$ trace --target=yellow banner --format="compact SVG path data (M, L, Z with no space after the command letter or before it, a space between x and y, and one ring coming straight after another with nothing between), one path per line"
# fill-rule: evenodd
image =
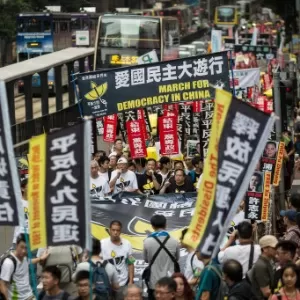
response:
M272 173L268 171L267 171L265 172L264 173L264 188L262 202L262 208L261 219L262 221L266 221L268 220L269 210L270 190L271 188L271 181Z
M277 157L274 174L273 183L274 186L278 186L280 181L281 169L282 167L283 157L285 146L284 142L280 142L279 144Z
M202 179L200 187L198 191L197 201L194 214L190 223L188 232L186 234L183 242L195 249L198 245L203 237L209 220L210 220L211 213L215 198L218 169L218 144L232 99L232 94L223 90L216 89L216 95L213 120L212 124L210 140Z
M45 134L38 136L31 139L29 145L29 167L28 194L29 206L30 246L31 250L33 250L46 247L46 226L45 222L46 218L45 213L45 190L46 156L46 135Z

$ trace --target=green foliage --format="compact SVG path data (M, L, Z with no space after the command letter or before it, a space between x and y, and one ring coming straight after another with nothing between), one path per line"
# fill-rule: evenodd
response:
M23 0L9 0L4 4L0 4L0 37L9 40L13 40L15 36L16 32L16 15L19 13L23 12L27 12L31 10L31 6L26 2Z

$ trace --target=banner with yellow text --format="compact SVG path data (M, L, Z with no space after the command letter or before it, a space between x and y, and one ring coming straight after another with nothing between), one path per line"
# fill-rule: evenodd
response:
M166 104L175 104L180 102L197 101L200 99L214 99L215 95L215 91L214 87L229 89L228 64L227 51L217 53L149 64L113 69L103 70L79 74L77 78L83 112L83 116L92 115L98 117L112 114L121 113L125 111L139 109L151 106Z
M262 150L266 142L274 121L274 117L266 114L233 97L230 93L216 89L216 95L214 113L208 152L205 163L201 185L198 191L198 195L195 212L184 240L184 242L194 248L198 248L202 255L209 257L213 256L219 251L219 247L225 235L229 225L247 189L252 174L261 155Z

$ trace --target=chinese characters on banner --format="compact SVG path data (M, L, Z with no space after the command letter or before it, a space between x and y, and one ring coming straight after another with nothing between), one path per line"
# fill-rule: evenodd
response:
M214 102L212 101L202 101L201 104L202 104L201 111L201 120L200 135L201 151L202 151L201 155L205 158L207 155L208 148L210 136L211 134L211 128L213 119L214 111Z
M174 155L179 153L178 141L177 128L177 118L173 116L163 116L158 118L159 133L159 137L161 146L161 155Z
M283 157L285 149L285 145L284 142L280 142L279 144L277 157L274 174L273 180L273 184L274 186L278 186L280 181L281 170L283 162Z
M206 161L207 161L198 193L198 197L195 212L184 240L184 243L198 249L204 256L214 257L219 250L220 243L222 242L231 221L248 187L251 176L260 157L261 153L261 149L264 145L275 118L253 108L247 104L233 97L232 94L221 90L216 90L216 95L213 120L209 145Z
M144 134L142 128L143 125L142 120L137 120L135 121L130 121L126 122L126 126L127 130L129 147L131 153L131 157L134 159L139 158L143 158L147 156L147 154Z
M180 140L183 141L185 140L185 136L190 136L192 133L192 124L193 116L192 105L188 105L187 103L180 103L179 106L178 122L177 126L178 134Z
M6 93L5 84L1 82L0 85L1 92L0 97L0 226L25 226L24 215L21 200L21 191L14 152L12 142L11 129L6 97L2 96Z
M110 115L103 118L104 127L103 136L103 141L112 143L116 140L117 124L118 118L116 114L112 115Z
M97 136L103 136L104 129L103 118L96 118L96 124L97 132Z
M91 124L89 120L82 123L51 134L34 137L30 141L30 156L29 196L32 200L30 204L30 227L32 239L30 239L31 249L36 249L40 247L74 244L85 248L89 247L90 232L89 185L89 167L90 155L87 150L90 146Z
M144 112L144 109L138 109L137 112L137 119L142 121L141 122L141 123L143 135L146 141L148 139L149 135L151 132L151 127L147 110L146 108Z
M245 207L245 219L268 221L269 206L271 185L271 179L272 173L268 171L263 172L255 171L251 177L247 193L246 192Z
M228 66L228 61L227 52L216 53L179 59L135 66L113 69L102 70L86 73L79 74L77 77L81 100L83 115L88 116L102 117L106 115L121 113L125 111L136 110L142 108L166 104L176 104L183 102L214 99L215 93L214 87L229 89Z
M260 87L260 69L258 68L251 68L249 69L234 69L233 72L233 79L230 71L230 86L231 88L235 88L236 97L240 99L251 98L252 101L252 92L250 97L247 96L249 87L252 91L255 87Z

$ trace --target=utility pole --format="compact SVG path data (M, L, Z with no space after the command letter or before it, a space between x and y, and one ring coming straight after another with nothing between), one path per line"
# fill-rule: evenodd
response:
M282 133L282 118L281 105L280 84L280 73L276 70L273 74L274 97L274 105L275 113L278 118L276 120L275 125L276 135L276 139L279 143L281 141ZM281 168L281 174L279 188L279 206L281 210L286 208L285 207L285 194L284 181L284 177L283 168Z

